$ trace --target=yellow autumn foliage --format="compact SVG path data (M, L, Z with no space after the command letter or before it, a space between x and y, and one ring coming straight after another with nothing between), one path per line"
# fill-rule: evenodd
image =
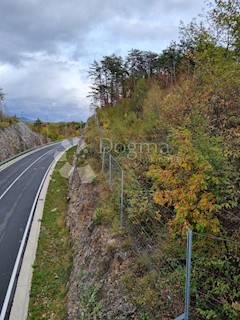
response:
M174 217L168 224L174 235L179 235L184 234L186 225L190 227L194 230L207 230L213 232L218 232L219 220L212 214L216 211L215 204L215 197L208 189L205 172L211 169L209 165L202 160L194 150L191 141L189 131L177 132L178 144L182 146L181 150L178 154L177 161L175 161L176 157L166 156L168 165L161 166L161 163L152 165L147 172L147 176L153 180L153 187L154 201L158 204L162 206L174 207L176 213Z

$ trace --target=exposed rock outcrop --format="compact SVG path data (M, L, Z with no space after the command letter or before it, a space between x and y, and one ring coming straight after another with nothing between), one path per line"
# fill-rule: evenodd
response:
M97 225L92 218L94 212L98 205L99 194L103 191L97 182L90 184L81 184L77 170L74 170L73 174L70 180L69 199L69 208L66 220L68 227L73 238L76 250L76 255L74 259L73 268L70 279L68 298L68 320L102 319L110 320L131 319L141 319L137 316L135 308L129 301L121 282L121 277L128 268L132 262L132 251L123 247L123 239L121 235L112 234L107 228L102 225Z
M40 135L34 132L27 126L23 122L19 121L18 122L4 129L0 129L0 162L23 151L44 143L44 138Z

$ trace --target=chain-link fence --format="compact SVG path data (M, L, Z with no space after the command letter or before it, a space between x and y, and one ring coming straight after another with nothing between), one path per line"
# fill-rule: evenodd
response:
M191 294L191 319L240 319L240 256L239 243L222 238L217 237L213 235L193 232L192 260L191 265L192 269Z
M107 176L108 181L110 190L115 191L116 194L118 198L118 202L120 221L121 226L123 226L124 222L124 216L123 218L124 210L124 171L117 161L106 148L103 148L102 153L102 172L106 174Z
M185 257L184 252L179 250L177 255L170 249L175 248L173 241L170 237L167 229L161 221L150 215L148 215L147 223L143 223L143 220L139 220L134 214L130 214L129 209L131 200L125 189L127 183L124 170L120 165L116 158L111 155L107 148L103 148L102 153L102 171L105 175L109 185L110 191L115 192L120 224L131 238L137 253L140 266L138 272L142 269L142 281L146 278L149 282L149 295L152 289L155 293L153 300L157 298L154 305L154 314L156 315L164 309L164 314L154 319L173 319L183 312L184 308L185 272Z
M131 206L134 206L129 195L125 191L127 176L117 159L113 157L107 149L103 148L102 153L102 172L106 175L110 190L116 194L119 213L120 224L131 238L142 263L141 267L146 269L143 273L147 274L149 285L156 294L153 299L158 298L158 302L154 305L154 319L216 319L220 320L231 319L240 319L240 280L239 269L240 265L239 252L239 243L221 239L211 235L196 233L188 229L186 246L181 245L171 237L166 226L157 215L153 215L149 212L142 220L131 212ZM141 194L141 202L145 202L145 195ZM148 207L154 204L148 202ZM154 208L155 213L158 208Z

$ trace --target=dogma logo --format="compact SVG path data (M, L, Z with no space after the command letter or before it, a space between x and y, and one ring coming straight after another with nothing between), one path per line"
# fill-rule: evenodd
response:
M78 173L81 181L81 183L92 183L96 176L94 172L89 164L86 165L82 167L76 167ZM71 147L77 144L78 144L77 150L77 154L86 150L87 151L86 147L86 143L82 139L79 144L79 139L77 138L73 138L75 139L68 140L64 140L61 144L64 149L64 150L68 150ZM72 174L74 170L74 166L72 165L67 161L66 152L65 152L63 156L58 160L66 163L64 163L64 164L59 171L61 176L64 178L69 179L69 178ZM61 152L57 151L56 151L53 158L57 158Z

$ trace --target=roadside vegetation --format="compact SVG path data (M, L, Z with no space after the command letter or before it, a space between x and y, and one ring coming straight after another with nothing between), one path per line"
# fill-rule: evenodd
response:
M116 55L106 56L100 61L94 61L89 72L93 82L91 95L96 114L89 120L86 132L89 154L93 154L100 160L100 140L106 138L111 142L107 148L125 170L125 211L130 221L134 221L134 226L143 227L152 231L151 236L156 242L159 235L153 226L158 221L168 233L173 244L169 243L169 238L162 241L164 252L168 255L175 255L180 265L174 267L175 273L165 273L161 257L163 251L159 250L151 253L162 277L156 279L155 275L146 268L146 261L138 260L123 280L134 303L154 320L154 310L162 311L167 305L161 305L161 296L163 292L158 292L158 284L162 281L166 289L184 276L183 268L185 264L183 250L185 246L187 226L196 233L194 247L199 269L193 270L194 278L192 303L195 311L196 319L240 319L240 279L237 272L240 266L239 256L240 228L239 178L240 164L240 112L239 97L240 79L239 75L240 57L240 23L239 0L215 0L210 6L201 23L194 21L188 25L180 24L180 43L173 43L160 54L132 49L125 58ZM116 213L119 205L117 195L106 191L102 196L101 207L96 210L96 221L113 228L118 217ZM223 243L210 239L209 235L225 239ZM173 304L169 306L169 310L174 308Z
M64 178L60 175L59 171L65 163L65 161L59 161L56 166L49 186L44 209L43 217L41 223L41 229L36 258L33 268L33 275L29 309L28 320L49 319L63 320L67 319L67 315L66 296L68 288L68 282L72 264L72 260L73 250L70 236L64 222L65 217L68 207L67 197L68 191L68 180ZM66 162L72 163L73 155L76 149L75 146L67 151L67 158Z
M47 122L49 123L43 122L38 118L33 124L28 124L31 129L36 132L47 138L51 139L52 141L56 140L60 140L73 137L80 136L85 124L84 122Z

